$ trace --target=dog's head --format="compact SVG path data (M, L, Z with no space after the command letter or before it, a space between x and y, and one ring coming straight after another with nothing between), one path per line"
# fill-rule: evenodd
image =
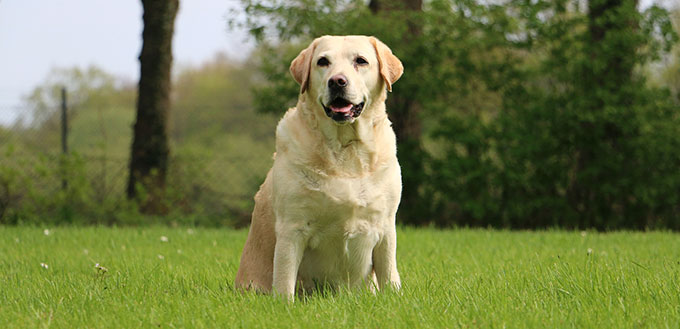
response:
M391 91L391 86L403 74L403 66L399 60L386 45L374 37L358 36L325 36L316 39L294 59L290 66L290 70L294 78L301 86L300 92L316 103L313 107L321 110L336 123L343 124L350 123L360 116L363 111L371 107L372 103L378 99L385 90Z

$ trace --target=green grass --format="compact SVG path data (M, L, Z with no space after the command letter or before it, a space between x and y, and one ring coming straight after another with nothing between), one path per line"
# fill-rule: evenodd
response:
M680 324L680 236L674 233L658 232L583 233L558 231L540 232L516 232L485 230L458 230L446 231L404 229L399 232L398 262L403 282L402 293L389 292L375 295L365 292L341 292L298 299L292 306L271 296L237 293L232 286L246 232L225 229L149 228L53 228L47 236L40 227L0 227L0 322L3 328L53 327L58 328L97 327L122 328L156 327L219 328L241 327L252 328L419 328L470 327L552 328L557 327L593 328L678 328ZM97 262L109 271L95 269Z

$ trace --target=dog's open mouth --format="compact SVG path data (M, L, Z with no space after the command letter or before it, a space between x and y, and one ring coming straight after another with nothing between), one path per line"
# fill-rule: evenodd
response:
M360 115L362 111L364 106L364 101L358 104L354 104L343 98L340 97L336 98L327 105L323 105L326 115L336 121L339 122L347 121Z

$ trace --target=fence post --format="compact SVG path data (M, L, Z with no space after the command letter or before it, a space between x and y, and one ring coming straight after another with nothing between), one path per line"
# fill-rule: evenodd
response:
M61 136L62 152L64 159L61 161L66 161L65 157L67 156L68 152L68 146L67 142L68 132L67 107L67 99L66 88L62 86L61 93ZM68 182L65 174L62 178L62 189L67 190Z

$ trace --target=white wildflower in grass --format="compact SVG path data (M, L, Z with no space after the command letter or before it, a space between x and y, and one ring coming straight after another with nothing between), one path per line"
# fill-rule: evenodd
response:
M588 248L587 251L587 255L591 255L593 253L593 249L592 248Z
M587 234L587 232L585 231L581 231L580 235L583 237L585 237Z
M159 259L163 260L164 258L164 256L160 254L157 255L158 259Z
M49 267L46 263L40 263L40 266L46 269L50 268Z
M50 233L49 229L44 229L43 231L44 235L48 236Z
M95 266L95 268L98 272L103 274L104 273L108 272L108 270L107 268L102 266L98 263L96 263Z
M193 229L189 228L188 230L187 228L187 232L189 235L193 235L195 233Z
M169 241L168 237L164 236L161 236L160 239L161 242L167 242Z

